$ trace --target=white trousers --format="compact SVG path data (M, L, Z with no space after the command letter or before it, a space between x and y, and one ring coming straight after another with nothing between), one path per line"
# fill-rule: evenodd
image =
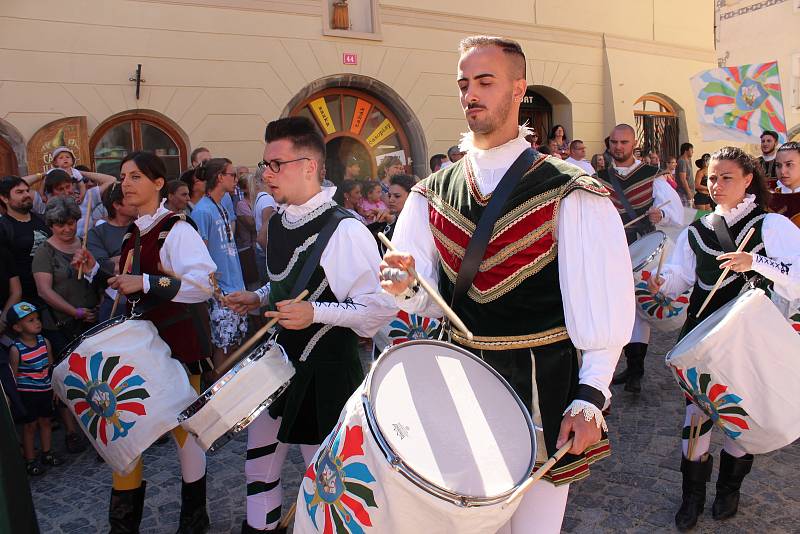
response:
M499 530L496 534L558 534L561 530L569 489L569 484L558 486L544 480L539 480L524 495L520 504L510 521Z

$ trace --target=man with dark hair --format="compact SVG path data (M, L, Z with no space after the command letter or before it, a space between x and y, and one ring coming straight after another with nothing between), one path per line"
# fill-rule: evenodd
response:
M447 157L451 163L455 163L461 159L464 155L464 154L457 145L454 145L449 148L447 152Z
M38 296L32 272L32 259L38 247L53 234L42 218L32 212L33 200L28 184L20 178L15 176L6 176L0 182L0 198L6 209L6 215L0 218L0 242L7 244L16 263L16 271L19 275L22 288L22 299L39 306L42 302Z
M632 243L638 238L655 230L655 224L675 226L682 226L683 218L682 204L679 197L656 167L644 164L634 158L635 131L629 124L619 124L612 130L609 141L612 165L597 174L599 179L611 193L611 198L624 224L640 216L648 216L626 230L628 243ZM638 394L641 390L641 382L644 372L644 361L648 347L650 332L649 324L636 314L633 331L630 341L623 349L627 360L627 369L613 377L612 384L625 383L625 390Z
M678 185L678 193L681 199L690 204L694 201L694 175L692 168L693 144L686 142L680 145L680 155L678 159L675 174L675 179Z
M266 305L270 307L267 317L276 317L283 328L277 339L295 365L296 373L287 390L249 426L245 471L247 482L247 517L241 532L286 532L277 526L281 515L282 490L279 476L290 443L299 444L307 465L324 438L331 432L345 403L364 378L358 354L358 337L371 337L396 314L393 298L381 292L377 277L379 258L375 242L366 227L341 209L332 199L334 188L321 187L325 150L324 140L312 122L302 117L290 117L270 122L266 128L264 158L259 168L282 212L270 218L267 247L267 267L271 283L254 292L237 292L228 296L228 304L241 313ZM330 222L336 226L309 281L305 286L311 293L307 300L296 303L290 301L292 290L321 233Z
M476 354L507 380L537 423L538 463L555 453L573 435L572 447L547 475L524 495L513 517L500 533L559 532L562 523L570 483L589 475L589 465L610 452L601 411L610 398L609 383L622 346L629 339L634 313L633 286L623 228L603 186L577 168L553 157L542 157L530 148L527 128L518 126L519 107L527 88L524 54L517 42L479 35L461 42L457 81L463 110L470 131L458 145L467 153L459 162L426 178L413 188L398 219L393 240L399 252L387 252L382 265L382 284L404 311L430 317L442 317L442 311L424 291L417 291L414 277L398 278L389 270L415 267L420 276L436 285L446 301L453 299L458 273L468 261L480 263L480 268L453 307L475 336L470 340L451 327L449 334L454 343ZM497 219L484 257L465 258L474 230L497 191L509 185L505 173L520 158L526 169L514 186Z
M447 155L439 153L433 155L430 159L429 165L431 170L431 172L435 172L439 170L444 162L448 160Z
M762 155L758 157L758 161L762 168L768 183L769 190L773 190L777 184L777 175L775 162L778 146L779 137L776 131L768 130L764 130L760 137L760 147Z

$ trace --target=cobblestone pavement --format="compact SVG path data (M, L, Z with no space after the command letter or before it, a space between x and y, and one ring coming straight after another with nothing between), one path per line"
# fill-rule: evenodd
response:
M680 456L678 435L683 419L683 402L676 385L663 364L663 355L672 344L674 336L656 335L648 357L644 393L637 397L615 389L613 412L608 418L613 455L592 467L592 477L573 485L563 531L576 533L661 532L674 531L673 518L680 496ZM707 505L696 532L705 533L800 532L800 442L776 452L757 457L753 471L744 483L739 515L730 521L716 522L709 516L714 490L710 483ZM95 460L93 450L76 456L67 456L67 463L32 481L32 490L43 533L107 532L107 512L110 490L110 469ZM240 437L208 458L209 485L208 504L213 533L238 532L244 515L245 487L243 468L245 448L244 438ZM176 530L179 511L179 470L174 443L154 446L145 453L146 505L142 527L142 533L170 533ZM285 496L285 510L293 501L303 469L299 449L292 448L282 476L289 489ZM718 459L721 441L717 432L711 447ZM63 442L61 433L55 436L56 449Z

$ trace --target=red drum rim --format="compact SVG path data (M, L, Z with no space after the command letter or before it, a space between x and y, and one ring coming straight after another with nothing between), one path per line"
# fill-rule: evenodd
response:
M494 369L478 357L463 348L448 342L433 340L413 340L386 348L372 366L365 380L362 396L362 402L369 428L376 442L393 469L399 472L414 485L431 495L461 507L469 507L488 506L504 502L513 491L529 478L534 469L537 455L538 445L534 426L527 408L508 382ZM489 496L463 495L435 483L416 471L396 453L384 437L372 407L373 392L372 387L372 379L384 356L403 348L415 345L429 345L447 348L457 352L477 363L495 376L511 395L519 407L527 426L531 441L531 457L524 476L516 482L514 487L500 494Z

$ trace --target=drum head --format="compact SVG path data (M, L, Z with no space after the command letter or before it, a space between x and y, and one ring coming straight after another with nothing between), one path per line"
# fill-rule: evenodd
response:
M499 496L514 490L532 471L536 450L535 436L529 415L508 384L486 364L466 351L445 342L422 340L410 342L387 349L376 363L368 379L366 394L370 402L374 418L385 441L395 454L418 476L437 487L460 496L481 498Z
M648 263L654 259L663 248L667 239L666 233L660 231L656 231L640 238L629 246L632 268L635 273L642 270Z

